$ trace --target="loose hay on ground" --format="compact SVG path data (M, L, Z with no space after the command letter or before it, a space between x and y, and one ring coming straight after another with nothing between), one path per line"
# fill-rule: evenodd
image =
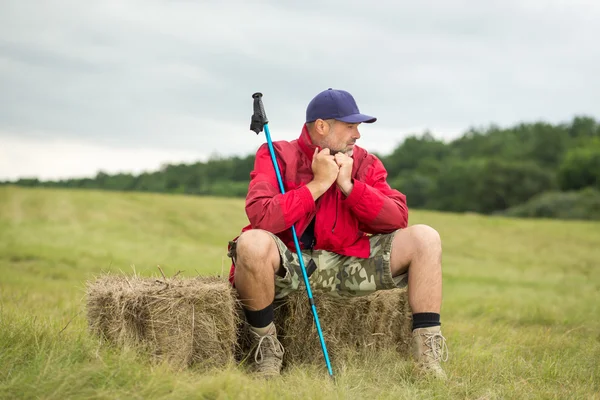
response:
M349 355L359 355L378 350L391 350L397 352L399 358L407 358L410 352L410 348L412 317L406 289L392 289L394 290L379 291L366 296L350 298L338 298L319 292L313 293L319 319L325 342L332 362L342 361ZM286 366L306 363L311 364L323 365L323 355L312 313L305 291L300 290L293 293L275 307L275 320L280 340L285 349L284 362ZM247 338L240 344L245 354L249 349L246 331L242 331L242 339Z
M237 330L239 319L237 300L232 288L226 280L217 277L177 278L158 279L135 276L105 275L87 285L87 310L88 320L91 331L120 346L143 346L160 361L164 360L176 367L185 367L193 365L218 366L233 362L237 344Z

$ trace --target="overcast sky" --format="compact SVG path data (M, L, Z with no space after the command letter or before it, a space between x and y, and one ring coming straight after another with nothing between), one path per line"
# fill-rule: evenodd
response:
M273 139L295 139L303 125L306 105L315 94L330 87L348 90L354 95L361 111L379 118L374 125L362 125L360 145L377 152L388 153L408 135L430 130L437 138L454 139L471 126L510 125L541 120L556 123L569 121L575 114L600 118L600 1L456 0L422 1L299 1L117 0L113 1L1 0L0 5L0 180L34 176L45 179L94 175L100 169L106 172L156 170L163 163L193 162L214 155L250 155L266 139L249 131L253 92L262 91Z

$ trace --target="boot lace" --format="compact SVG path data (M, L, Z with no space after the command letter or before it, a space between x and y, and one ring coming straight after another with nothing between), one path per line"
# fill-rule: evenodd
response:
M425 352L426 355L430 357L435 361L441 360L445 362L448 360L449 352L446 343L446 339L441 333L437 332L426 332L422 334L425 336L424 344L429 348Z
M257 364L261 364L265 361L271 360L276 362L273 358L267 356L274 355L279 357L282 357L284 353L284 349L282 345L277 338L272 335L268 334L267 335L261 336L257 344L256 350L254 356L255 361ZM270 342L266 343L263 347L263 342ZM263 350L264 347L266 347L264 351Z

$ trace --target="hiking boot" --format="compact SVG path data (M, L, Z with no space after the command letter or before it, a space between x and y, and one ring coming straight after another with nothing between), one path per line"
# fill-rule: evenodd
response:
M252 342L251 354L253 353L254 362L250 364L252 369L257 376L266 378L280 375L283 359L284 349L277 337L275 325L272 325L269 331L263 336L260 335L251 328L249 330Z
M421 375L429 376L443 380L446 380L446 375L440 364L440 361L447 361L448 357L448 350L446 344L446 339L442 336L440 326L416 329L413 331L412 346L413 356L418 370Z

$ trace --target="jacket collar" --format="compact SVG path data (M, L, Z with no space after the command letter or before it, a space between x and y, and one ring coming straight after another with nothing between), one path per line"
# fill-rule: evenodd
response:
M315 150L318 146L313 144L308 131L306 124L304 124L299 139L298 137L298 142L300 147L302 151L308 158L312 162L313 157Z

